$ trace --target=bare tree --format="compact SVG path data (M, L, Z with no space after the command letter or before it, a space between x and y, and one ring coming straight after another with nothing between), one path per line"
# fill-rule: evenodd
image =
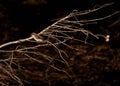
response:
M51 68L57 71L65 73L69 78L73 78L72 77L65 69L65 68L69 68L69 63L67 59L69 59L66 57L69 57L66 51L65 50L60 48L59 46L65 46L66 48L80 52L84 52L86 50L82 49L78 49L70 44L70 42L77 42L86 44L91 45L95 45L92 43L88 42L88 38L89 36L94 38L98 41L100 37L103 37L107 43L108 42L109 42L110 35L108 34L105 35L101 34L95 34L88 30L84 29L83 25L84 26L90 24L95 24L99 21L112 17L114 15L119 13L119 11L116 11L113 13L103 17L94 19L79 19L81 16L96 12L101 9L103 9L108 6L112 5L114 3L107 3L109 4L105 4L97 8L78 12L80 11L75 10L68 15L62 18L57 21L40 32L39 33L35 33L33 32L30 37L24 39L16 40L18 41L13 41L0 45L0 56L1 54L0 63L0 85L4 86L8 86L11 84L7 81L13 82L12 81L17 83L20 85L18 86L23 86L22 79L17 76L16 74L17 68L16 70L13 66L21 67L21 65L18 65L22 62L27 62L32 61L48 66L48 67L46 71L48 72ZM44 51L47 48L45 47L50 47L51 49L51 51L46 51L50 53L54 53L55 56L51 56ZM59 67L59 64L62 64L66 67L64 68Z

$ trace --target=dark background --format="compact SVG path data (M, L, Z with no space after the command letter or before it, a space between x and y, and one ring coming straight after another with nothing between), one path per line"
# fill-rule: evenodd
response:
M103 39L99 39L98 42L94 41L92 38L88 40L92 40L94 45L96 46L90 46L90 45L72 42L68 43L70 45L76 49L80 49L80 52L76 52L76 50L74 50L70 49L66 46L60 48L60 46L56 46L61 49L62 49L62 51L68 54L68 58L65 54L65 56L67 60L70 65L70 72L67 67L66 69L66 64L64 65L56 61L52 62L59 67L59 66L68 71L69 74L69 71L73 79L71 79L67 76L59 71L57 71L53 69L49 69L49 64L45 65L46 64L39 64L35 61L29 60L19 60L19 58L26 58L26 53L19 53L15 52L14 55L10 53L4 52L0 52L1 61L3 57L3 60L10 57L10 64L11 62L13 57L18 58L18 60L15 60L15 64L16 63L22 67L20 68L16 67L16 64L12 68L16 71L16 75L17 75L22 79L25 84L25 86L48 86L48 84L52 86L63 86L61 85L68 86L120 86L120 32L120 13L108 18L97 22L99 23L92 25L88 25L83 29L87 29L89 30L94 34L98 33L104 35L110 35L110 42L105 42L105 40ZM17 40L22 38L29 37L32 32L36 32L37 33L39 32L59 19L67 15L75 9L79 11L93 9L99 7L104 4L113 2L114 4L98 11L93 13L92 15L88 15L81 18L87 20L89 19L102 18L111 14L119 10L120 12L120 0L0 0L0 44L2 44L13 40ZM54 59L55 58L60 57L54 48L55 47L38 47L38 49L33 49L33 51L42 53L49 56ZM24 43L26 44L22 43L20 44L12 45L5 48L5 49L10 47L11 48L16 50L17 49L29 46L33 46L35 45ZM42 60L46 62L47 60L36 54L27 54L36 59ZM10 86L17 86L16 82L8 77L7 75L7 78L5 82L9 83L9 81L15 84ZM9 69L8 64L0 62L0 68L4 67ZM49 76L46 79L46 73L47 69L51 70L48 73ZM3 79L1 77L0 80L5 80L3 76ZM6 72L5 75L6 77ZM3 75L4 76L4 72Z
M39 32L54 22L56 21L54 20L62 17L68 14L74 10L75 9L79 11L86 10L98 7L103 4L108 3L114 2L115 3L113 10L119 9L119 0L0 0L0 40L2 40L1 43L3 43L9 41L18 39L27 37L33 32ZM106 14L107 11L106 11L103 13L102 12L97 14L99 16L100 14Z

